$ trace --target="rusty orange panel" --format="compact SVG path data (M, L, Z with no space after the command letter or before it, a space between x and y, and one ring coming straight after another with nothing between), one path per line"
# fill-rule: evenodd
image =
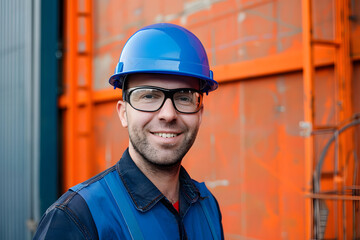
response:
M302 107L302 93L297 90L302 88L302 79L300 74L294 74L247 81L237 82L221 85L218 91L210 95L205 100L205 108L203 124L200 130L200 134L193 149L187 157L184 163L194 177L206 182L218 198L223 212L224 226L227 238L234 239L241 237L259 239L279 239L283 233L291 239L304 239L304 221L303 173L304 167L302 146L303 139L299 134L298 122L303 116L301 111L293 111ZM289 146L300 146L295 149Z
M91 172L99 172L115 164L121 157L123 152L128 145L128 139L127 130L122 127L116 111L116 100L111 102L103 103L96 106L94 112L94 124L95 143L96 149L95 156L95 160L91 165ZM118 89L117 92L121 92Z
M317 70L315 74L314 87L314 110L316 114L314 116L314 125L317 126L327 125L328 126L335 126L339 120L337 118L337 112L339 107L337 103L336 92L337 85L333 68L322 68Z

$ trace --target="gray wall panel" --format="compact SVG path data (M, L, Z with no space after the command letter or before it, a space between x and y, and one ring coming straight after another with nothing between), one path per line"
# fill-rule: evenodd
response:
M25 0L0 0L0 33L0 104L1 108L0 121L0 190L1 194L0 201L0 239L31 239L31 234L26 226L29 219L33 218L33 214L32 210L34 206L31 194L34 190L32 174L32 169L34 166L34 153L38 147L34 138L34 114L38 114L34 108L34 99L39 96L35 96L33 91L35 79L34 78L34 69L38 63L34 62L34 34L37 34L33 30L34 14L33 13L35 1Z
M55 201L57 197L57 97L58 61L56 57L59 28L58 23L59 9L57 0L48 1L34 0L0 0L0 139L0 240L4 239L18 240L31 239L32 235L41 216L49 205Z

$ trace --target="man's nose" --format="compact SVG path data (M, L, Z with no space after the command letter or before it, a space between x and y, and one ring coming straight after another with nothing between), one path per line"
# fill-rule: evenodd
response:
M162 119L168 122L169 122L177 118L177 115L178 113L173 104L172 100L169 98L167 99L166 99L163 105L159 111L158 117L160 118L158 119Z

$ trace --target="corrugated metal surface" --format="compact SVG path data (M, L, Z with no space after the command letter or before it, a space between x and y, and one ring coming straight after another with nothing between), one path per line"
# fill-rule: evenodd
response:
M34 100L33 81L34 67L33 56L34 48L33 44L34 30L32 23L34 6L34 1L8 0L0 2L0 102L1 106L0 123L0 190L1 194L0 201L0 239L30 239L30 232L26 226L27 220L31 218L32 212L32 203L31 199L32 189L32 177L31 172L33 164L32 160L35 153L36 142L34 140L36 131L32 117L37 111L33 108Z

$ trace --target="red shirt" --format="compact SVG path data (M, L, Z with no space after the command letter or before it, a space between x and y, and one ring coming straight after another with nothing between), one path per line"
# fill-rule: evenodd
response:
M177 202L173 204L174 208L179 212L179 201L177 201Z

